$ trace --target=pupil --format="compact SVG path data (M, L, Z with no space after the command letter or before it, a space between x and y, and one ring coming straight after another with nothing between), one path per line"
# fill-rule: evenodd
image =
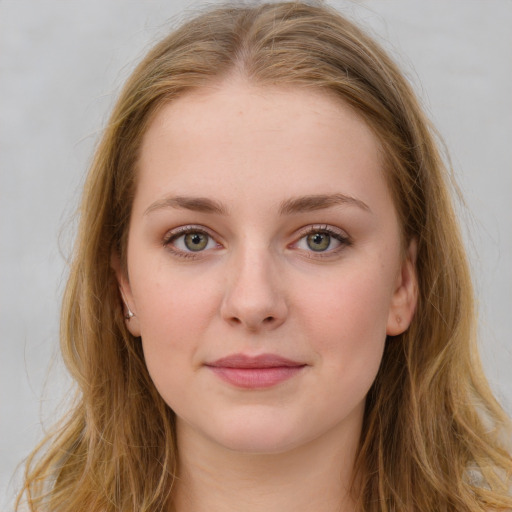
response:
M323 233L316 233L308 236L307 240L309 248L315 251L322 251L326 250L329 246L330 242L330 235Z
M204 249L207 245L208 241L207 236L201 233L190 233L185 236L185 244L188 249L192 251L200 251Z

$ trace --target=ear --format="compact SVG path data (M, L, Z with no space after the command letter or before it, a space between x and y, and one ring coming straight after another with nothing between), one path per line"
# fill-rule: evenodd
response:
M390 336L395 336L400 334L407 330L413 318L417 302L418 294L418 286L416 270L416 265L417 245L416 240L412 240L407 250L398 275L395 289L393 293L387 324L386 334Z
M111 257L111 266L114 270L119 287L120 296L123 306L123 316L125 319L126 326L130 333L135 337L140 337L141 335L140 324L137 316L132 292L127 273L123 268L120 261L118 253L113 253Z

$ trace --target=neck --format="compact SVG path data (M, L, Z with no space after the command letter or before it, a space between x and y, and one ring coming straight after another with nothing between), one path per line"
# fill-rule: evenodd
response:
M355 505L349 492L360 430L343 435L334 430L315 440L282 453L263 454L241 453L218 446L189 429L177 429L180 450L180 473L175 496L175 511L182 512L193 510L197 512L229 512L241 510L245 512L281 512L291 510L295 512L355 512Z

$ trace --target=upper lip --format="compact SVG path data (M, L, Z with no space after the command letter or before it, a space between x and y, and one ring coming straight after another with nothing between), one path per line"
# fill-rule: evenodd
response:
M207 363L207 366L225 368L239 368L243 369L262 368L285 367L296 367L305 366L305 363L298 362L275 354L263 354L256 356L250 356L243 354L234 354L219 359L213 362Z

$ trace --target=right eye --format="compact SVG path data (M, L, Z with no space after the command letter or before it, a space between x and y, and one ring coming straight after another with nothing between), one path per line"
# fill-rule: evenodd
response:
M192 227L186 227L178 230L178 232L174 232L169 234L164 241L164 245L173 251L184 256L189 256L193 254L218 247L219 245L208 233L200 229Z

